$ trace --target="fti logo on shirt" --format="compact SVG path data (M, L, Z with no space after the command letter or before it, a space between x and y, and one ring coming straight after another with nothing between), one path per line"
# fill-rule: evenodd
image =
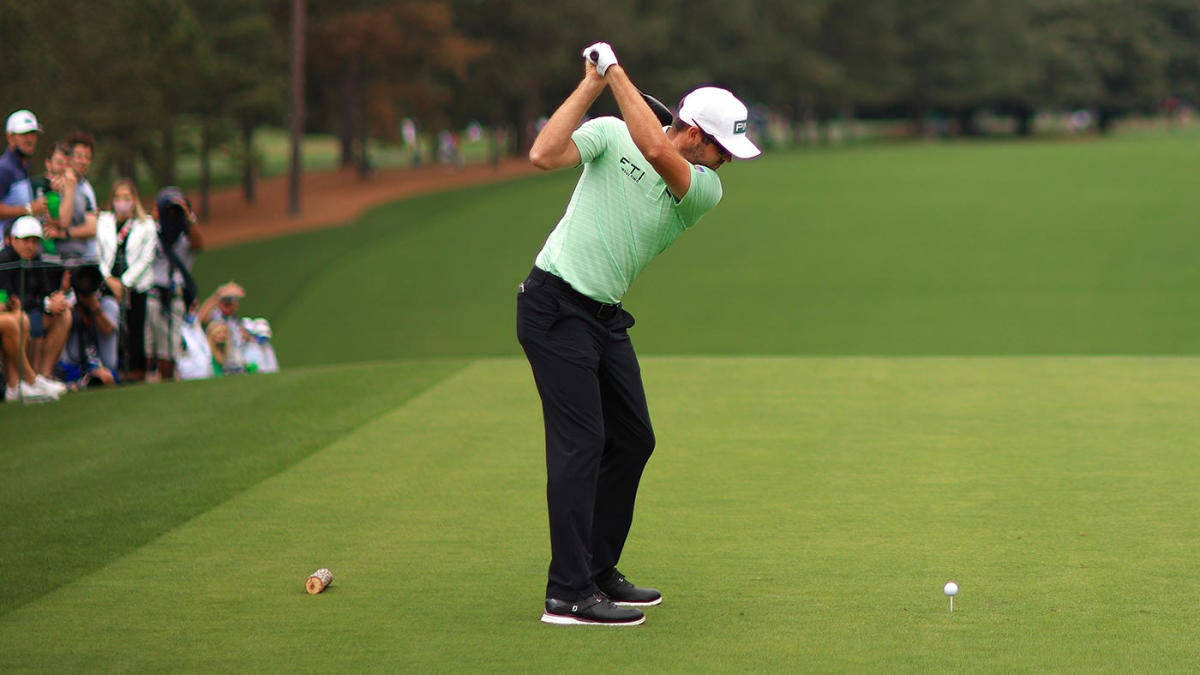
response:
M632 178L635 182L639 182L645 176L645 171L635 165L626 157L621 157L620 161L621 167L621 171Z

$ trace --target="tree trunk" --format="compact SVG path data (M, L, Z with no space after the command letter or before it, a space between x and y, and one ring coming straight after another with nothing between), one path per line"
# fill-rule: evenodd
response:
M291 96L290 123L291 139L288 199L289 215L298 216L301 212L301 193L302 153L301 145L305 122L305 57L306 11L305 0L293 0L291 10L291 64L291 81L290 92Z
M174 185L176 181L175 163L176 155L174 116L171 117L161 130L161 146L159 150L156 173L159 185Z
M359 111L358 121L360 140L358 146L358 174L361 180L369 177L370 169L368 150L369 124L367 85L367 75L365 65L365 52L359 52L357 68L359 75L359 96L358 103Z
M341 153L340 167L347 168L355 165L355 103L358 99L358 91L360 84L358 80L357 59L351 58L346 76L341 79L339 84L340 88L338 126L338 135Z
M255 126L247 121L242 122L242 185L243 197L246 204L253 204L256 199L256 179L257 159L253 139Z
M136 154L134 150L134 145L129 136L123 134L117 136L117 146L119 149L114 159L118 177L131 179L136 183Z
M844 104L841 108L841 116L844 128L843 140L853 142L858 140L859 134L858 125L856 119L856 111L853 104Z
M1028 137L1032 135L1035 112L1032 108L1026 107L1021 107L1016 114L1017 130L1018 135L1024 137Z
M517 124L517 139L519 152L527 155L538 133L537 121L542 110L540 93L537 79L531 77L526 83L526 94L519 105L519 111L516 118Z
M201 123L200 138L199 216L203 219L207 220L210 214L211 161L212 139L211 123L206 119Z
M968 137L973 137L982 136L983 133L977 121L977 109L972 107L957 109L956 114L960 135Z

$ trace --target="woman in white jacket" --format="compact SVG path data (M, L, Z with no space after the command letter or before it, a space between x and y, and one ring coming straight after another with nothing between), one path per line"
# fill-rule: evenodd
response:
M136 381L144 379L146 363L144 327L146 316L146 297L153 285L152 268L157 249L157 224L145 211L139 200L135 184L127 179L119 179L113 184L111 210L99 213L97 224L97 236L100 253L100 269L107 285L117 299L125 306L128 359L126 366L130 379Z

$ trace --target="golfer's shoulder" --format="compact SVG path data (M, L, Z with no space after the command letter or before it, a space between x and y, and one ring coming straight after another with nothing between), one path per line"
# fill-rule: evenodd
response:
M581 162L588 163L609 152L614 148L621 148L632 142L624 123L615 117L597 117L586 122L572 133L572 139L580 153Z
M692 164L692 170L693 180L704 188L715 192L719 197L723 192L722 182L716 170L710 168L700 164Z
M723 185L716 171L700 164L693 164L690 184L687 192L679 202L680 207L694 212L697 217L717 205L723 197Z
M605 134L618 134L629 135L628 129L622 120L613 116L603 116L594 118L588 120L581 125L577 131L587 131L592 133Z

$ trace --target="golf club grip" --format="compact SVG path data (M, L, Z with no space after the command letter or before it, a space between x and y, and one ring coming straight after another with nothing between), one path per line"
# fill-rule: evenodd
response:
M593 50L589 52L589 59L593 64L597 64L599 56L598 50Z

